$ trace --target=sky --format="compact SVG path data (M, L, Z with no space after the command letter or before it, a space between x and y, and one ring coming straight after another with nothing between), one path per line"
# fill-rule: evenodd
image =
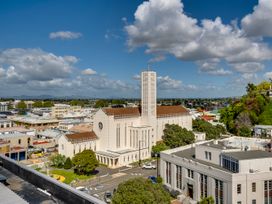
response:
M209 0L202 1L196 0L152 0L146 1L132 0L0 0L0 97L6 97L26 95L30 96L49 95L58 97L71 96L94 98L136 98L140 97L139 73L149 67L157 73L158 98L220 97L239 96L245 94L245 87L247 83L257 83L272 78L272 5L271 0Z

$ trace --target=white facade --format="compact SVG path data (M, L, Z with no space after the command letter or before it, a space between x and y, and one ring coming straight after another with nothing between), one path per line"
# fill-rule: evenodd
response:
M8 104L10 103L6 102L0 102L0 112L3 112L8 111Z
M222 204L222 203L231 204L272 203L272 197L268 196L272 194L272 153L264 151L264 147L258 144L267 144L267 140L259 141L255 140L249 141L249 139L239 138L235 137L218 141L201 142L178 148L165 151L161 153L160 174L162 176L164 183L170 190L175 191L192 198L191 204L201 200L201 197L206 197L211 196L215 199L215 203ZM252 143L256 145L247 146ZM244 147L249 150L246 152Z
M152 146L162 139L163 131L166 124L177 124L189 130L192 130L192 119L188 111L181 106L161 107L156 104L157 99L156 82L156 73L153 71L144 71L141 75L141 94L142 98L141 105L141 111L138 107L130 108L115 108L101 109L94 114L93 130L98 137L96 154L100 162L106 164L110 167L117 167L122 166L145 159L150 158Z
M94 151L96 150L96 139L81 139L72 141L67 138L66 135L62 135L58 140L58 153L67 157L69 157L72 159L75 155L76 154L81 152L84 150L90 149Z

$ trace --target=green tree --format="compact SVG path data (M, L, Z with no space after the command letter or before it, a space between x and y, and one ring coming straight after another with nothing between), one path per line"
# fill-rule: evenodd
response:
M43 107L47 107L48 108L54 106L54 103L51 101L44 101L43 103Z
M68 103L72 106L79 106L83 107L84 106L84 102L80 100L73 100Z
M20 115L24 115L26 112L27 106L24 101L20 101L17 105L18 110Z
M73 166L71 159L68 157L65 162L63 167L65 168L63 169L71 169Z
M238 135L244 137L250 137L251 135L251 129L249 127L245 126L240 126L242 127L239 127L238 131Z
M266 125L272 125L272 102L270 102L265 108L261 115L259 117L259 124Z
M41 101L35 101L33 105L34 108L39 108L43 107L43 102Z
M200 132L205 132L206 134L206 140L215 139L219 138L221 134L225 134L226 133L226 129L221 125L217 125L215 126L208 122L204 120L198 119L197 119L193 121L193 130Z
M144 203L149 204L170 204L170 200L171 198L169 194L163 188L161 184L152 184L149 180L142 178L134 178L136 179L131 179L118 185L117 191L114 193L112 201L113 204L139 204Z
M181 146L193 143L195 141L195 137L192 131L188 131L187 129L183 128L182 129L179 125L171 124L166 124L165 126L164 133L163 137L162 137L165 144L167 146L171 148L175 148Z
M152 146L152 152L153 154L157 154L161 152L162 151L169 149L169 147L162 141L157 141L155 146Z
M74 164L75 173L80 174L84 174L88 175L92 173L99 164L98 160L96 158L95 153L91 150L85 150L75 155L72 160L73 166Z
M207 197L203 198L202 198L200 202L198 203L201 204L214 204L215 202L212 196Z
M94 106L96 108L108 107L109 104L108 103L106 100L97 100Z
M56 154L50 157L50 159L51 165L58 168L63 168L64 166L64 162L65 164L66 159L64 155Z

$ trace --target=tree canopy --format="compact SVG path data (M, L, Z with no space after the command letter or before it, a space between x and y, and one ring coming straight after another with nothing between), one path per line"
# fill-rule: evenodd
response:
M200 202L198 203L201 204L214 204L215 203L213 197L211 196L203 198L202 198Z
M57 154L50 157L50 159L51 165L58 168L63 168L65 163L66 159L64 155Z
M221 134L225 134L226 132L226 130L224 126L220 125L219 124L215 126L208 122L204 120L198 119L197 119L193 121L193 129L194 131L205 132L206 134L206 139L208 140L212 139L216 139L220 137Z
M169 149L169 147L163 142L165 141L158 141L155 146L152 146L152 152L153 154L157 154L161 152L162 151Z
M84 174L88 175L92 173L99 164L98 160L96 158L95 153L91 150L85 150L79 153L78 153L73 157L72 162L74 166L74 169L77 174Z
M195 137L192 131L188 131L187 129L183 128L178 125L174 124L166 124L165 126L164 133L163 137L162 137L165 144L167 146L171 148L175 148L181 146L182 146L193 143L195 141Z
M134 178L136 179L131 179L127 181L120 184L119 185L116 192L114 193L112 201L113 204L138 204L142 203L155 204L169 204L170 202L170 195L163 188L161 184L153 184L148 180L144 178Z
M24 115L26 112L27 106L25 102L24 101L20 101L17 105L18 111L19 109L19 114L22 115Z
M237 99L231 103L228 107L225 108L220 111L221 115L220 121L224 123L228 131L235 134L242 136L251 136L251 128L256 124L272 125L272 102L269 97L268 94L270 88L271 82L265 81L257 85L252 84L248 84L246 88L247 92L241 99Z
M106 100L97 100L94 106L96 108L108 107L109 104L108 103Z

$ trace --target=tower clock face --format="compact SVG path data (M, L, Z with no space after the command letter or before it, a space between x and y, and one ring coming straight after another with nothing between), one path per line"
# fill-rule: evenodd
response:
M103 126L102 122L99 122L98 125L100 130L104 129L103 128Z

